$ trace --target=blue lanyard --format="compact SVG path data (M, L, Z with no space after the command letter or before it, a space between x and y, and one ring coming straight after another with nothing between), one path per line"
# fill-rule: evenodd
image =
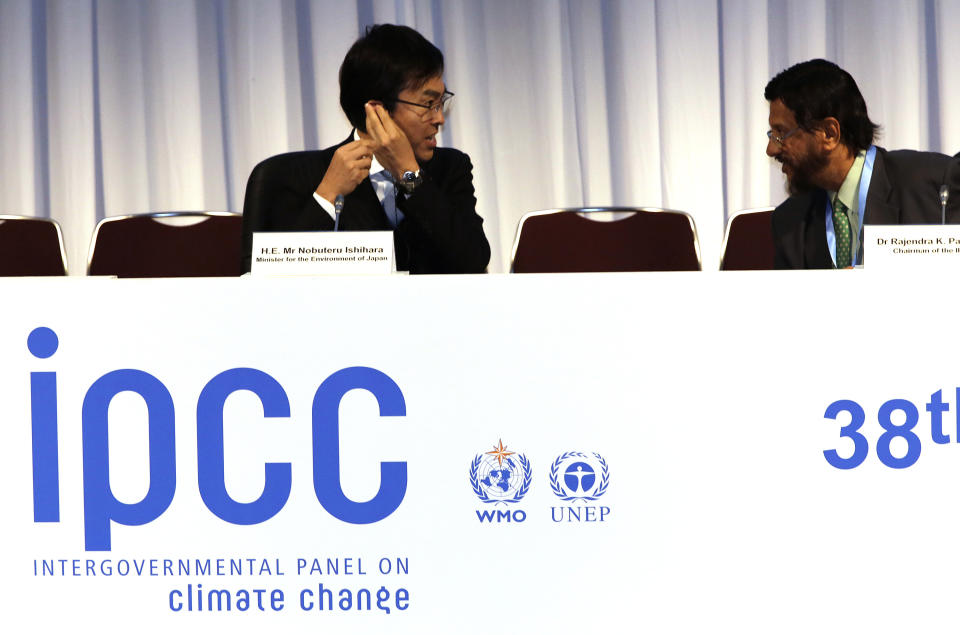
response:
M858 188L859 248L852 265L862 264L863 252L863 234L865 207L877 150L876 146L871 146L866 153ZM836 264L836 239L835 230L832 218L833 214L832 202L828 195L826 211L826 228L828 247L835 266Z

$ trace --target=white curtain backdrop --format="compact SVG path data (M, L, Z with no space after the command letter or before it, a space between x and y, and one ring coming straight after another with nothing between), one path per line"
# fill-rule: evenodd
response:
M71 274L84 272L90 234L98 220L109 215L175 210L241 210L247 175L257 162L278 152L325 147L346 138L350 128L338 105L337 70L348 47L367 24L389 22L412 25L446 53L446 84L458 94L441 142L469 153L473 160L479 210L493 248L491 272L507 271L516 225L523 212L544 208L589 205L645 205L684 210L695 216L705 268L716 268L725 218L737 210L776 203L784 198L782 177L765 155L767 106L761 92L771 75L793 63L814 57L831 58L853 74L864 93L872 118L883 126L882 145L957 153L960 141L960 84L950 62L960 60L960 0L46 0L0 0L0 213L53 217L65 228Z

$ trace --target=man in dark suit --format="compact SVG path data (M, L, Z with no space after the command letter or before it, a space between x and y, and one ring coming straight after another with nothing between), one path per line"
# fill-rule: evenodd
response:
M344 142L325 150L292 153L267 159L255 168L249 180L244 205L244 267L249 271L252 232L332 230L336 227L346 231L393 230L397 268L415 273L484 273L491 253L477 212L469 156L457 150L437 147L436 136L444 122L451 94L443 82L443 54L412 28L393 25L375 25L349 49L340 70L340 104L355 130Z
M775 209L772 218L776 268L789 269L845 268L862 263L862 228L864 224L920 224L941 222L940 192L945 184L952 195L947 212L947 222L960 222L960 167L955 159L934 152L889 151L872 145L879 127L868 118L866 104L853 78L834 63L823 60L812 60L795 65L779 73L766 86L765 97L770 103L767 154L782 164L791 196Z

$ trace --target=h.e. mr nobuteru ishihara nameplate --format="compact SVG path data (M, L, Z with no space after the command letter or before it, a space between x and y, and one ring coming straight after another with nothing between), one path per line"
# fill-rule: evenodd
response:
M359 232L254 232L251 262L251 275L300 275L389 274L396 271L395 265L393 235L391 231L364 231Z

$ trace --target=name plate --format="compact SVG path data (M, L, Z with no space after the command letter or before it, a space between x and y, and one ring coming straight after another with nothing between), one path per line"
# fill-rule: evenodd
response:
M253 234L253 244L251 262L251 275L286 276L340 275L378 275L396 272L393 236L391 231L335 232L324 231L308 232L258 232Z
M892 270L960 268L960 225L864 225L864 268L871 270Z

